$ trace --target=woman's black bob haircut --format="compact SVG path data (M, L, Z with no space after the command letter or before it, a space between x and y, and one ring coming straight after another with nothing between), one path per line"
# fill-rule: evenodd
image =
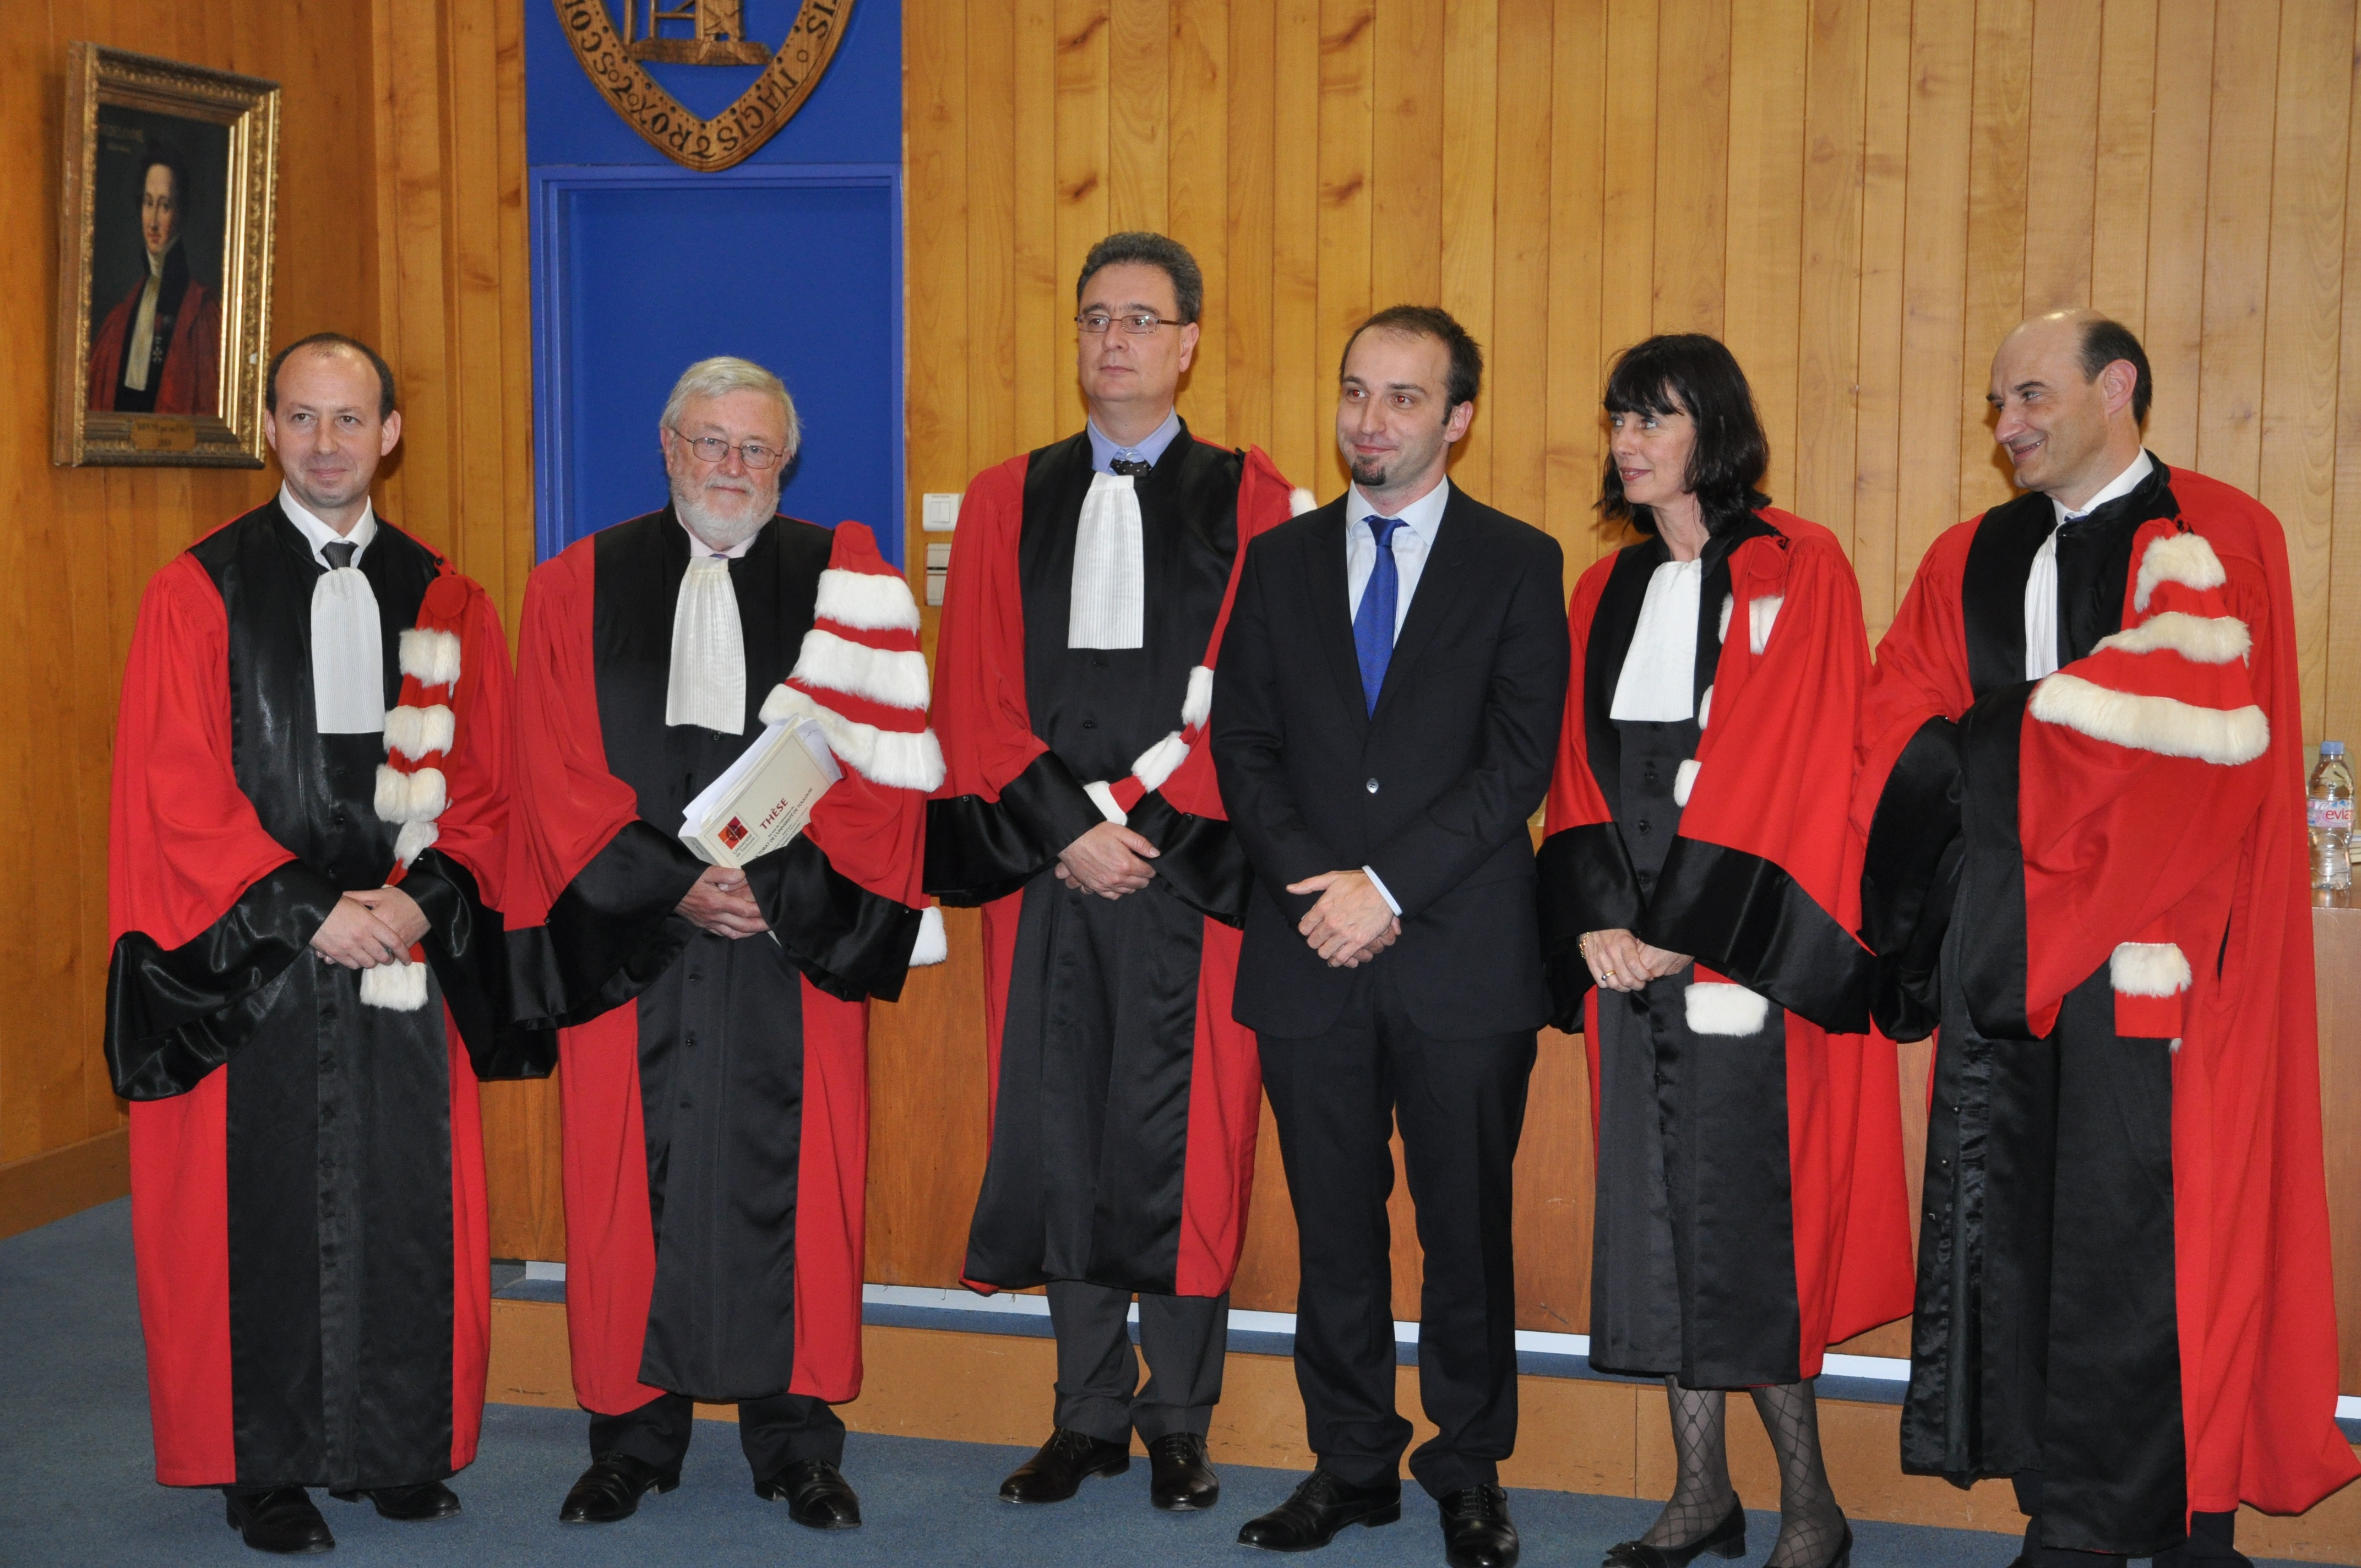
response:
M1697 440L1688 462L1686 488L1698 498L1709 533L1719 533L1770 500L1758 488L1767 469L1768 445L1744 374L1726 345L1699 333L1653 336L1624 351L1610 370L1603 403L1609 413L1688 414L1696 426ZM1628 502L1610 451L1605 468L1598 510L1607 520L1627 522L1645 535L1658 532L1651 508Z

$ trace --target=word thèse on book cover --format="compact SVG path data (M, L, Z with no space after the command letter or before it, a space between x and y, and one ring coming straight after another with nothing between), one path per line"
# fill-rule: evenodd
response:
M842 775L819 724L799 716L767 726L743 754L688 805L680 836L692 851L708 863L735 869L786 844L805 828L818 800Z

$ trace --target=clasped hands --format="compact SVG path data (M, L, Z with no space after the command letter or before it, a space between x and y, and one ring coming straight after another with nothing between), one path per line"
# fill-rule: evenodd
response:
M1609 928L1585 933L1579 940L1583 955L1599 989L1624 992L1641 991L1651 981L1675 974L1693 962L1691 957L1654 947L1637 938L1628 928Z
M335 964L352 970L367 970L402 959L429 929L429 920L414 899L396 886L388 885L376 889L344 893L310 941L313 948Z
M709 865L678 903L675 912L704 931L735 940L766 932L771 929L752 894L743 870Z
M1143 890L1155 874L1149 862L1159 856L1156 846L1138 833L1111 821L1102 821L1085 831L1061 851L1054 869L1057 879L1066 885L1111 900Z
M1356 968L1393 944L1401 934L1400 921L1369 876L1358 870L1327 872L1289 885L1286 891L1292 894L1319 894L1318 901L1299 923L1298 929L1316 954L1332 968Z

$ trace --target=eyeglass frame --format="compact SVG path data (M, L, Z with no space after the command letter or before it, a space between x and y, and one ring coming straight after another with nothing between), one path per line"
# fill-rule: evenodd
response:
M786 462L789 454L783 449L775 449L759 442L730 443L719 436L692 436L675 426L667 427L675 437L687 445L699 461L718 465L725 461L729 454L734 452L748 471L765 472ZM749 446L771 455L770 462L758 462L746 452ZM719 454L708 455L700 448L708 442L721 447Z
M1124 332L1128 335L1139 336L1149 335L1164 325L1182 327L1194 323L1180 320L1162 318L1148 311L1123 313L1081 313L1071 319L1082 333L1091 335L1104 335L1118 322L1125 323ZM1089 317L1094 314L1105 315L1107 326L1093 330L1087 324ZM1144 328L1129 324L1144 319L1153 323Z

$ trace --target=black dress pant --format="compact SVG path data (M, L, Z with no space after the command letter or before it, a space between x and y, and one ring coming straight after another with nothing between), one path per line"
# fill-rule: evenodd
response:
M1389 1135L1399 1124L1424 1261L1418 1359L1422 1406L1440 1431L1411 1455L1411 1473L1433 1497L1497 1481L1499 1463L1513 1452L1517 1416L1511 1172L1536 1049L1534 1031L1445 1041L1426 1036L1407 1016L1382 958L1357 972L1347 1004L1329 1032L1304 1039L1259 1036L1263 1077L1275 1116L1299 1234L1301 1272L1294 1357L1310 1444L1323 1465L1354 1486L1373 1486L1395 1478L1412 1427L1398 1411L1388 1200L1394 1181Z
M1139 1293L1140 1344L1150 1376L1143 1387L1127 1321L1132 1292L1081 1281L1053 1281L1046 1287L1059 1356L1054 1423L1106 1442L1127 1443L1134 1430L1148 1443L1176 1431L1205 1436L1221 1393L1225 1354L1228 1299Z
M829 1404L814 1397L789 1393L739 1402L741 1442L756 1482L768 1481L792 1463L814 1458L841 1464L846 1428ZM619 1415L592 1414L588 1443L594 1459L614 1452L627 1453L667 1475L676 1475L691 1442L695 1400L688 1395L665 1392L633 1410Z

